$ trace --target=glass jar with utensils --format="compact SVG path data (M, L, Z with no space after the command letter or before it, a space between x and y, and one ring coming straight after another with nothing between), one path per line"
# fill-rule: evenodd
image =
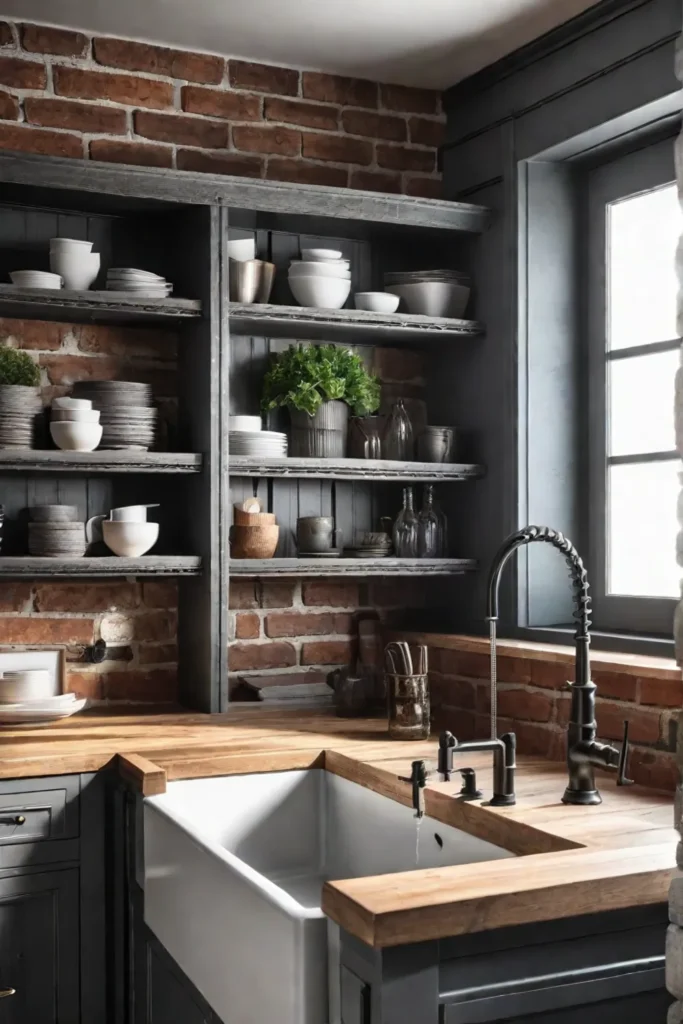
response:
M405 642L390 642L385 649L385 680L387 696L388 730L390 738L409 740L427 739L430 734L430 702L428 680L428 662L427 647L417 646L415 663L412 657L409 645Z

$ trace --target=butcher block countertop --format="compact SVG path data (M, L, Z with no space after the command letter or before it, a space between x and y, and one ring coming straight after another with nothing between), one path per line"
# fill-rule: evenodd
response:
M482 802L466 803L457 799L461 781L444 784L434 774L426 790L427 815L516 853L515 858L326 883L323 893L323 909L332 919L370 946L384 947L590 913L663 903L675 870L676 833L672 829L672 796L639 787L616 788L614 775L598 775L604 804L596 807L568 807L560 803L567 777L564 766L518 755L516 807L491 809ZM389 741L382 720L342 719L320 712L288 712L240 707L221 717L174 711L128 715L87 712L48 729L1 731L0 736L0 779L88 772L118 766L124 776L145 794L163 792L167 780L320 766L410 806L410 787L398 777L410 775L410 761L421 758L436 768L437 739L414 743ZM456 766L476 768L479 788L491 796L492 762L488 753L456 756Z

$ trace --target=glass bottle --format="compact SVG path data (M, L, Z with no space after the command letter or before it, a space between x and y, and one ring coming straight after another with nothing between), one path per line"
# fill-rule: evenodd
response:
M411 461L414 457L414 437L412 425L404 403L404 399L399 398L394 404L385 429L382 448L382 454L385 459L401 461Z
M413 487L405 487L403 491L403 505L396 518L393 529L394 554L400 558L418 558L418 519L413 506Z
M443 549L441 521L434 508L434 502L433 485L426 485L423 494L423 504L418 517L418 557L432 559L442 557Z

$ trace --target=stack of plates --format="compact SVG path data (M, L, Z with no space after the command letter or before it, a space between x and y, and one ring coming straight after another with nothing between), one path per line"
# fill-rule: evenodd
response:
M69 558L81 557L85 554L86 546L85 527L83 522L28 522L28 549L30 555L42 557Z
M90 400L94 409L100 410L100 422L103 432L99 448L114 450L147 450L154 445L157 409L152 406L152 391L148 384L136 382L87 380L76 382L73 388L74 397Z
M264 430L256 432L246 431L229 431L229 438L230 451L232 455L263 457L287 457L287 434Z
M145 270L123 267L125 268L111 268L107 271L106 282L106 289L112 291L135 293L140 296L145 297L163 298L169 296L173 290L173 285L161 276Z
M435 317L447 317L458 318L463 315L470 295L470 281L467 274L449 269L434 269L421 271L399 272L389 272L384 274L385 290L398 296L404 303L410 313Z
M0 385L0 449L31 449L33 445L34 428L37 416L42 410L42 404L36 387L18 385Z
M45 726L55 721L66 718L82 710L88 702L84 699L77 699L75 694L67 693L61 695L34 700L27 700L14 704L0 703L0 726L23 727L27 728Z

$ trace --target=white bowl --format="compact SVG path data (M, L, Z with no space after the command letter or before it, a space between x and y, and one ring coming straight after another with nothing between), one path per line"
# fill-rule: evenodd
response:
M321 248L306 248L301 250L302 260L307 261L336 260L341 259L343 255L341 251Z
M92 401L65 396L53 399L52 404L52 409L62 410L67 409L73 410L77 409L84 410L92 410Z
M87 291L92 285L100 270L100 254L81 250L55 250L50 252L50 266L52 271L62 277L66 289L77 291Z
M62 450L85 451L92 451L96 449L102 439L103 427L97 423L91 423L60 421L52 421L50 425L50 433L57 447Z
M315 263L293 263L290 267L288 273L290 277L298 276L311 277L326 277L350 280L351 276L350 270L345 266L339 266L335 264Z
M51 416L51 422L68 422L98 424L100 421L100 411L91 409L53 409Z
M147 508L159 508L159 503L154 503L150 504L125 506L111 509L109 515L110 521L131 522L140 522L145 523L147 520Z
M57 237L50 240L50 252L57 251L64 252L68 251L77 252L91 252L94 243L90 241L75 239Z
M105 544L117 555L124 557L139 557L151 549L158 539L159 531L159 524L146 522L110 521L105 520L102 524L102 530Z
M411 284L397 285L388 285L386 290L402 299L410 313L432 317L460 318L464 314L470 294L470 288L459 284L448 282L432 281Z
M372 311L380 313L394 313L398 308L400 301L399 296L385 292L357 292L354 296L355 307L359 310Z
M40 700L52 696L54 692L54 684L49 671L45 670L26 670L5 673L0 679L0 704L10 703L27 700Z
M337 278L302 276L289 277L289 285L295 299L301 306L325 309L338 309L342 307L349 296L351 285L350 280L342 280Z
M240 415L231 415L229 418L229 430L240 432L258 432L262 431L262 420L260 416Z
M12 283L19 287L28 289L33 288L48 289L57 290L62 288L62 279L59 275L47 272L30 270L14 271L9 275Z
M256 247L254 238L244 238L242 239L229 239L227 243L227 249L229 258L234 259L240 262L244 262L255 259Z

